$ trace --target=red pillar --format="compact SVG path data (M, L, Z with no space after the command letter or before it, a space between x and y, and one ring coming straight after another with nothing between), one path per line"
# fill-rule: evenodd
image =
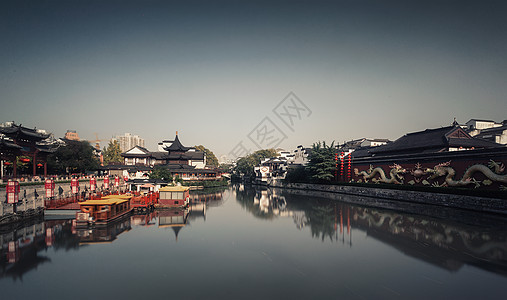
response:
M47 177L47 162L44 162L44 177Z

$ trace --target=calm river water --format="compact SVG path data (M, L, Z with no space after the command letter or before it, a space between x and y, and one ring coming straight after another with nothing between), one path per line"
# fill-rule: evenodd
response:
M359 206L328 199L290 194L282 190L269 190L237 185L224 190L202 195L187 211L157 211L150 214L131 216L107 228L82 230L73 228L71 220L40 220L14 228L1 228L0 294L2 299L295 299L505 299L507 292L507 221L499 217L452 211L447 212L444 220L425 215Z

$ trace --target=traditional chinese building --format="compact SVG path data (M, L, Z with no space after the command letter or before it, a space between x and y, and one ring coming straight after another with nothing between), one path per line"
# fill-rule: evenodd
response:
M352 157L369 156L376 156L374 157L407 154L419 154L424 153L456 151L467 150L496 148L502 145L485 140L475 138L469 135L464 129L457 125L450 126L434 129L427 129L422 131L406 134L395 141L381 146L369 148L369 151L358 153L353 152Z
M338 181L366 183L403 184L437 187L447 187L495 190L503 191L507 183L507 175L504 170L507 163L507 146L490 141L476 138L469 135L456 121L452 126L426 130L407 134L393 142L382 146L365 148L356 150L342 159L336 161L337 171L336 176Z
M193 147L184 146L180 141L177 132L174 140L165 140L158 144L158 151L152 152L145 148L140 146L136 146L121 154L124 159L124 165L133 167L136 166L147 166L151 168L158 166L164 166L170 171L174 178L176 175L184 180L197 180L216 179L220 178L220 174L216 170L206 169L206 157L204 152L197 150Z
M32 129L18 125L13 122L7 122L0 125L0 157L2 178L4 174L4 165L12 166L12 177L16 178L18 174L18 157L23 157L19 161L32 164L32 176L37 175L38 168L43 168L43 175L47 176L47 164L46 159L48 154L52 153L56 150L57 146L54 142L50 140L51 134L43 130L34 128Z

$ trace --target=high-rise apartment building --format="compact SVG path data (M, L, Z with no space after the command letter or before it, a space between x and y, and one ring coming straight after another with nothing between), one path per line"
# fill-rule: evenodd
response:
M126 133L123 135L118 135L111 140L117 140L120 145L121 152L125 152L136 146L144 147L145 146L145 142L142 138L137 135L133 135L130 133Z

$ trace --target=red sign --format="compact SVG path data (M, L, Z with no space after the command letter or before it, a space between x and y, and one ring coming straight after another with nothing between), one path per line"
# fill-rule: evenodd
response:
M117 187L119 186L120 178L117 176L115 176L115 181L114 179L115 183L114 182L116 188Z
M54 180L48 179L45 182L45 189L53 189L55 188L55 184Z
M75 178L74 177L71 181L71 189L73 194L77 194L78 193L78 189L79 183L77 179Z
M90 178L90 189L91 191L95 191L96 189L96 179L97 178L94 177Z
M19 195L20 189L19 182L15 181L8 181L6 189L7 195L7 202L11 204L16 203L19 201Z
M55 185L54 180L48 179L45 182L46 197L49 198L54 197L54 193Z

